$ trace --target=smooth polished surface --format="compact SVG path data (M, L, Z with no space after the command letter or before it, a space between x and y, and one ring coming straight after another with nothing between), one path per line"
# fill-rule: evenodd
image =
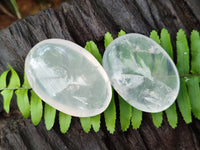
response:
M81 47L74 43L66 40L56 39L48 39L50 40L45 40L39 43L31 49L25 60L25 72L28 80L31 86L38 96L47 103L60 111L68 114L73 116L84 117L93 116L99 114L105 110L109 104L111 99L112 92L110 82L108 77L102 66L99 63L90 53Z
M116 91L130 104L136 108L143 111L148 112L159 112L164 110L168 108L175 100L178 94L179 88L179 76L176 67L171 59L167 53L155 42L149 38L145 36L140 34L127 34L120 37L115 40L107 47L103 57L103 66L108 75L110 79L111 83Z

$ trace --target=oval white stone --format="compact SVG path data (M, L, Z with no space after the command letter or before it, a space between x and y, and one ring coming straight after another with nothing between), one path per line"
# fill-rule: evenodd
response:
M136 108L143 111L148 112L159 112L164 110L168 108L175 100L178 94L179 88L179 76L176 67L171 59L167 53L155 42L151 39L145 36L140 34L135 34L133 33L124 35L116 39L107 47L103 57L103 66L109 77L112 84L114 88L121 96L125 100L130 104Z
M99 114L105 110L109 104L111 99L112 93L110 82L108 77L102 66L99 63L90 53L81 47L74 43L66 40L56 39L48 39L50 40L45 40L39 43L31 49L25 60L25 72L28 80L32 88L41 99L53 107L65 113L73 116L82 117L86 117L93 116Z

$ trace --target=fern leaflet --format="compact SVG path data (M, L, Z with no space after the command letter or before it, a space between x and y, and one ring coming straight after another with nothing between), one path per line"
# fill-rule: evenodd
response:
M91 121L90 117L80 117L80 122L83 129L87 134L90 130L91 128Z
M132 116L131 121L133 129L138 129L140 127L142 120L142 111L139 110L133 107L132 108Z
M160 45L160 39L158 34L154 29L150 34L150 38L154 40L154 41Z
M176 103L173 103L169 108L165 110L165 111L167 118L168 121L170 126L173 128L177 127L178 119L176 108Z
M17 99L17 104L19 108L20 111L25 118L28 118L30 113L30 107L28 95L28 89L19 89L15 91L15 92Z
M98 115L94 116L90 118L91 124L93 128L94 131L97 132L99 131L100 127L101 120L100 122L101 118L101 115Z
M107 32L104 37L104 47L107 48L107 47L113 40L113 39L112 35L108 32Z
M128 127L129 129L132 113L132 106L125 101L122 97L118 95L119 103L120 121L122 131L127 131Z
M9 83L8 88L13 89L21 87L20 86L20 80L18 75L14 69L8 64L9 67L11 71L11 75Z
M4 110L8 113L10 112L10 104L13 94L14 90L6 89L1 92L1 93L3 97L4 102L3 100L3 106Z
M193 78L189 78L186 83L188 88L188 92L191 104L192 112L194 116L198 119L200 119L200 108L199 110L200 104L200 94L199 81L198 77L191 77Z
M31 92L31 99L30 97L31 103L30 102L31 112L31 118L34 125L38 125L42 117L43 109L42 101L41 100L32 89Z
M177 34L177 39L176 43L177 49L177 69L179 70L179 74L188 74L189 72L189 49L185 33L184 32L182 29L180 29ZM182 78L180 81L180 89L179 94L177 98L177 102L181 113L186 123L190 123L192 121L191 112L191 106L190 101L187 90L185 82L185 79Z
M158 129L161 125L163 120L163 113L161 112L157 113L152 113L152 119L154 124Z
M59 112L59 122L61 134L62 132L63 134L67 132L69 128L71 123L71 118L73 118L69 115L62 112Z
M5 71L1 74L0 79L0 90L2 90L7 87L6 81L8 72L10 71L8 70L6 71Z
M199 32L198 32L195 30L193 30L190 37L191 45L191 72L194 73L200 73L200 58L199 60L200 56L200 39Z
M160 39L160 43L163 48L168 54L171 58L173 61L173 51L171 41L170 36L167 30L166 29L162 29L161 32Z
M120 30L119 34L118 32L118 37L119 37L126 34L126 32L122 30Z
M44 118L46 129L49 130L53 127L55 120L56 113L56 109L46 103L45 102L44 111Z

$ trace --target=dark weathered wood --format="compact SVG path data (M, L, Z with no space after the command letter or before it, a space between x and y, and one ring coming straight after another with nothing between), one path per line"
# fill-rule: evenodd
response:
M105 32L109 31L116 37L118 31L122 29L128 32L135 32L149 35L150 31L154 29L159 31L163 28L167 28L171 34L174 44L177 30L182 27L188 35L194 29L200 30L200 12L199 14L200 6L198 0L189 1L183 0L133 0L70 0L61 5L57 11L50 9L42 11L37 14L18 21L13 24L9 27L0 31L0 73L8 69L7 62L19 73L21 78L23 77L24 60L29 50L37 43L42 40L49 38L59 38L71 40L84 47L86 41L93 40L102 48L100 50L103 55L103 37ZM58 119L52 131L46 131L43 120L36 128L32 123L30 119L24 119L18 111L15 104L11 106L11 113L7 115L2 108L2 99L1 97L0 118L0 149L32 149L34 150L45 149L49 150L54 149L89 149L93 150L108 149L161 149L200 149L200 121L193 118L193 124L186 125L179 113L179 120L177 129L173 129L169 126L165 116L162 127L157 129L152 123L150 114L145 113L143 117L144 118L140 129L134 131L131 127L126 133L120 130L119 120L117 120L116 127L116 132L112 135L107 132L102 118L101 129L97 134L92 131L88 134L84 133L80 125L78 118L73 118L70 130L65 134L61 134L59 130ZM14 98L12 103L16 103Z

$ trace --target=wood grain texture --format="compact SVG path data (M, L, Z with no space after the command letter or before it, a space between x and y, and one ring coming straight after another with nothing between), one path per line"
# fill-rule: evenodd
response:
M57 11L50 9L42 11L37 14L18 21L7 28L0 31L0 73L8 69L7 62L19 73L21 80L23 76L24 61L27 54L32 47L37 43L42 40L50 38L58 38L70 40L84 47L87 40L94 40L100 48L101 55L104 51L103 42L103 35L108 31L116 37L120 29L124 29L127 33L134 32L141 33L149 36L151 30L155 30L159 31L163 28L169 29L174 46L176 37L176 32L181 28L185 30L188 36L193 29L200 30L200 13L199 15L200 6L198 0L189 1L183 0L128 0L70 0L62 4ZM115 134L109 134L106 130L104 121L102 118L101 129L97 134L92 131L88 134L84 133L80 125L78 118L73 118L70 130L65 134L60 134L57 116L56 122L52 130L48 131L45 128L43 119L37 127L32 124L30 119L24 119L17 109L15 97L12 101L11 114L6 114L2 108L2 97L0 97L0 149L33 150L49 150L53 149L66 150L70 149L73 150L79 149L86 150L104 150L111 149L115 150L142 149L191 149L200 149L200 121L193 118L193 123L188 125L185 124L180 114L179 115L178 128L172 129L168 124L166 117L164 115L164 121L161 127L157 129L152 123L151 115L146 113L144 115L141 127L137 130L129 128L127 132L121 132L119 120L117 121Z

